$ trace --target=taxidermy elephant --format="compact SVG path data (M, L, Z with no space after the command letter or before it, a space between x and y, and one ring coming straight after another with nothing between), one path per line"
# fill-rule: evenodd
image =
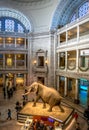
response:
M57 92L54 88L50 88L43 85L37 82L34 82L30 87L29 85L29 89L27 93L24 94L27 94L31 92L35 92L36 94L36 98L34 102L33 106L36 106L36 102L40 99L42 99L43 103L43 108L46 108L46 103L50 104L48 105L50 106L48 111L51 112L53 107L55 106L59 106L59 107L62 113L63 111L64 113L64 110L61 106L61 101L62 97L60 96L59 92Z

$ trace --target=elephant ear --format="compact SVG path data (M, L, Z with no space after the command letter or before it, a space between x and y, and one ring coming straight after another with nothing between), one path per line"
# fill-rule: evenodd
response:
M36 89L37 83L35 81L30 87L29 92L36 92L36 91L37 87Z

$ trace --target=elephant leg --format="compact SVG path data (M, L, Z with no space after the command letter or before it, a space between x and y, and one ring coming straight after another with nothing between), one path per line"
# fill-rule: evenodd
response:
M40 99L40 96L37 96L33 104L33 108L34 107L36 106L36 102Z
M62 113L63 111L64 113L64 109L60 106L62 105L60 103L59 107Z
M46 103L43 103L43 108L46 108Z
M43 109L46 108L46 104L42 98L41 98L43 102Z
M50 108L49 106L48 112L52 112L53 105L52 107L50 104Z

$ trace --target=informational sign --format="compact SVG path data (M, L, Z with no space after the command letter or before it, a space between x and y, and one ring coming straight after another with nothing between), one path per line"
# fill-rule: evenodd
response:
M87 50L81 50L80 52L80 56L89 56L89 49L85 49Z

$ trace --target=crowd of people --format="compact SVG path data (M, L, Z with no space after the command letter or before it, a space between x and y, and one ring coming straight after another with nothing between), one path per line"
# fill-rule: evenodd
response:
M52 123L51 124L46 121L46 122L40 119L35 119L31 121L31 118L30 120L28 116L27 118L24 125L22 126L21 130L62 130L62 124L57 121L55 121Z
M41 120L36 120L32 122L30 127L29 130L54 130L53 126L48 125L46 124Z

